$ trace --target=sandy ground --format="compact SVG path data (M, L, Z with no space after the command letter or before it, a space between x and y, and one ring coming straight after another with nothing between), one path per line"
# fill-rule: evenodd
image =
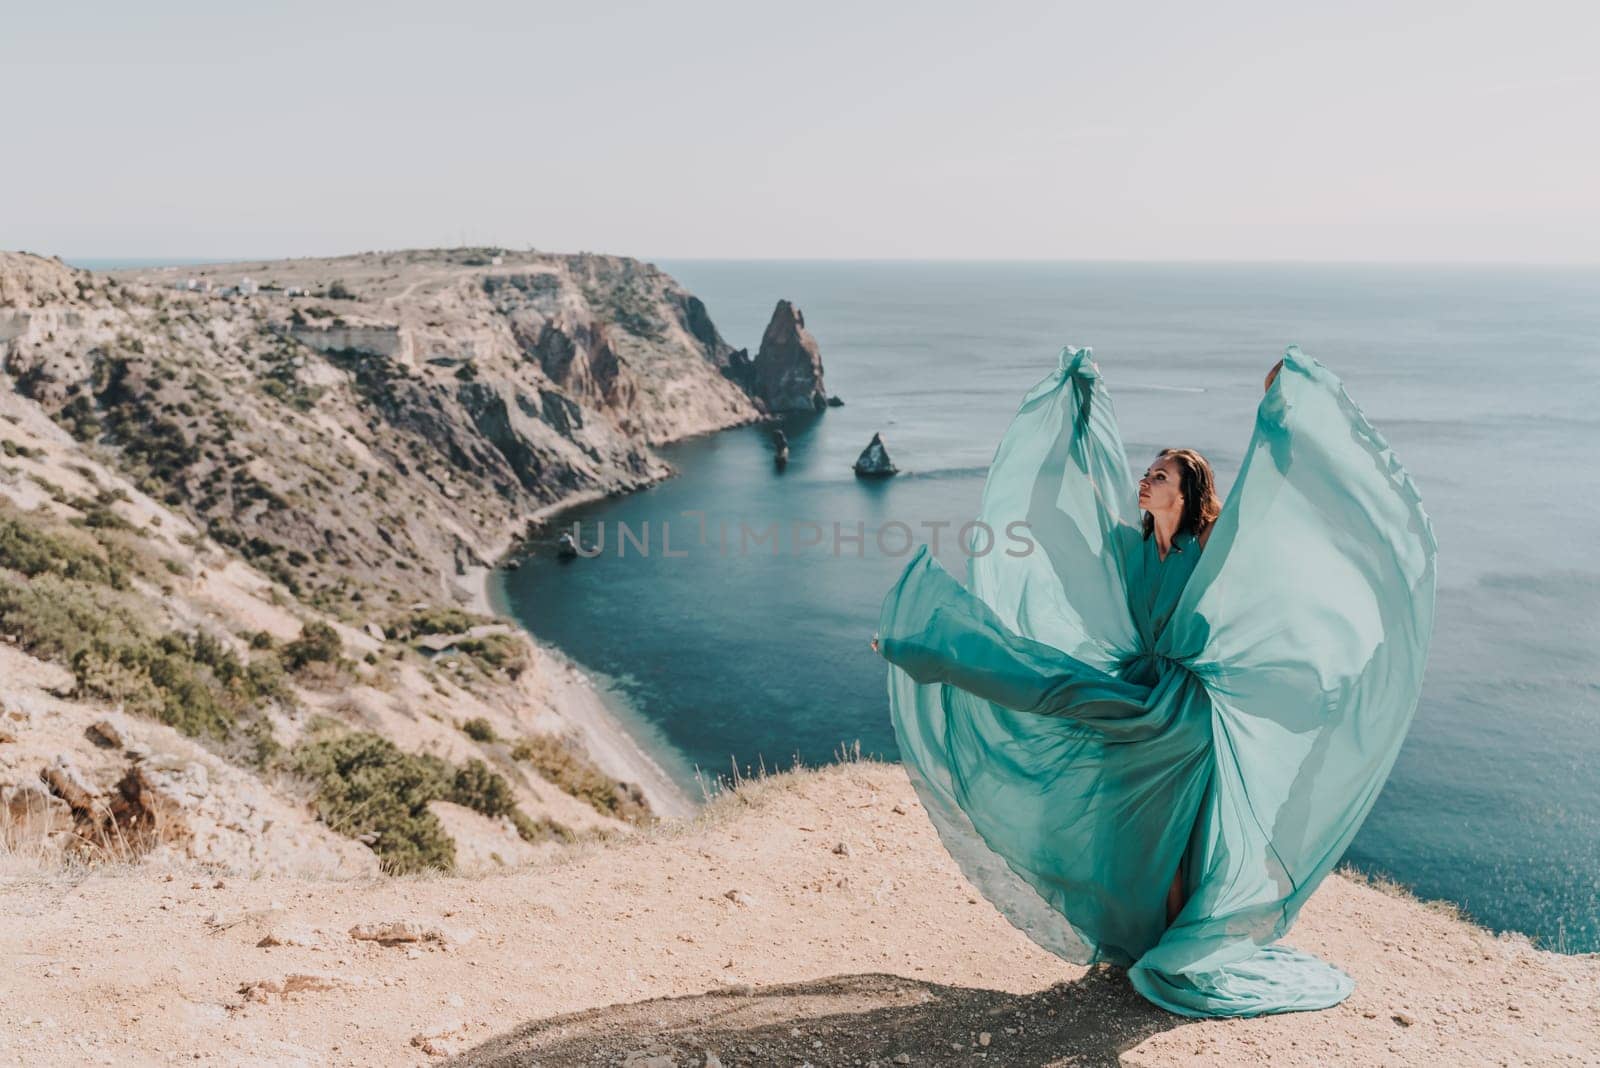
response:
M854 1065L858 1064L1137 1065L1499 1065L1600 1063L1600 959L1547 954L1516 938L1496 938L1438 909L1334 877L1311 902L1289 940L1346 967L1359 981L1352 999L1331 1011L1238 1021L1187 1022L1142 1002L1117 970L1076 968L1035 947L972 891L943 851L899 766L863 763L766 778L718 799L690 823L672 822L612 844L587 843L540 865L494 876L324 882L286 878L238 879L190 869L12 876L4 882L0 932L0 1063L610 1065ZM352 938L356 925L409 922L390 943Z

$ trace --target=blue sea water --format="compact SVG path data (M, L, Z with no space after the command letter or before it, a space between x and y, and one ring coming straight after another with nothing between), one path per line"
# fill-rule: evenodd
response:
M885 665L868 647L882 594L902 567L910 541L934 541L947 569L966 575L956 529L975 513L988 461L1024 393L1052 370L1062 344L1092 345L1115 402L1133 465L1142 468L1163 445L1197 447L1214 462L1224 495L1237 471L1267 370L1290 342L1332 367L1414 475L1440 542L1437 633L1414 726L1384 793L1346 858L1357 867L1391 876L1426 897L1451 899L1489 927L1523 931L1566 951L1600 950L1600 485L1600 269L1383 266L691 261L659 264L703 299L728 340L754 350L777 298L794 300L822 347L827 386L846 406L786 420L792 461L776 472L762 429L738 428L663 449L681 474L649 490L567 511L516 572L502 573L495 595L531 630L596 672L663 761L688 787L736 768L827 762L842 744L894 759L884 688ZM858 481L850 464L876 431L903 472L889 481ZM553 538L577 520L587 543L606 536L606 553L592 560L557 561ZM621 523L635 536L617 555Z

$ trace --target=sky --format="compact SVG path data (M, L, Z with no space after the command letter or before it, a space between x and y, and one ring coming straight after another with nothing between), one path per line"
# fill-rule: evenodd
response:
M210 3L0 3L0 73L8 91L0 179L0 248L87 257L255 258L472 243L669 258L1277 260L1600 263L1600 5L1581 3L957 3L565 2Z

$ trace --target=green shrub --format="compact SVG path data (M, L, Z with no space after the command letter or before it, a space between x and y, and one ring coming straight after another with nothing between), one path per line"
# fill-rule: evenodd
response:
M414 611L401 621L386 628L386 632L390 638L404 638L438 634L455 634L464 632L476 626L494 622L491 618L453 608L429 608Z
M283 646L282 659L284 667L291 671L297 671L313 662L337 663L342 651L342 643L335 629L327 623L314 620L304 624L300 635Z
M466 721L461 725L461 729L469 738L481 743L493 743L499 741L498 737L491 724L484 717L474 717Z
M576 841L576 835L566 826L555 820L545 817L535 820L529 817L519 809L510 812L510 818L519 835L523 840L534 843L543 841L556 840L567 842Z
M35 449L7 438L8 439L0 439L0 448L6 456L28 458L42 457L46 454L41 450Z
M285 749L274 735L270 722L264 719L255 719L246 725L242 733L247 747L245 757L252 766L259 770L266 770L282 759Z
M276 655L269 652L264 652L252 657L246 668L246 680L249 693L258 699L272 699L291 706L296 700L280 661Z
M472 659L487 674L491 674L504 669L511 678L517 678L526 667L526 648L522 641L513 635L503 634L492 634L479 638L464 638L455 643L456 650Z
M55 420L65 428L76 440L85 442L94 440L99 437L102 427L93 399L83 392L79 392L54 415Z
M314 726L308 739L295 749L290 768L317 783L316 807L325 822L340 833L366 840L369 836L386 872L403 873L430 868L450 869L454 862L454 844L427 806L430 801L441 800L468 807L490 818L509 818L521 837L530 842L575 839L568 827L547 818L534 820L517 808L511 783L479 759L455 768L434 754L408 754L380 735L325 724Z
M482 760L472 759L455 771L448 796L444 799L473 809L490 818L505 816L516 810L515 797L510 785L504 777L490 769Z
M400 874L428 869L452 870L455 860L455 845L427 804L445 794L438 761L402 752L390 740L369 732L351 732L303 743L295 749L291 768L317 783L316 807L322 819L333 829L350 837L371 838L371 846L380 858L385 871Z
M83 526L94 529L133 530L133 525L106 506L97 502L89 502L81 510L83 514L81 521Z
M120 702L128 712L155 718L189 735L227 736L237 719L241 703L223 682L193 655L193 647L177 636L167 635L153 643L117 643L98 636L73 654L70 662L79 695Z
M603 814L631 821L638 821L649 817L648 807L639 803L622 786L581 753L555 734L537 734L524 737L517 742L511 753L512 759L528 763L543 777L570 795L586 802Z
M52 573L84 582L119 589L128 588L128 559L114 560L99 543L66 527L50 530L42 521L24 521L20 516L0 514L0 566L17 571L30 578Z
M293 700L272 657L246 664L228 643L205 632L161 632L151 604L129 590L128 573L134 569L159 573L153 557L138 552L139 539L113 531L97 532L110 543L99 546L86 534L30 514L0 514L0 631L33 655L57 661L73 670L76 694L122 703L127 712L155 718L191 735L227 736L242 715L268 700Z

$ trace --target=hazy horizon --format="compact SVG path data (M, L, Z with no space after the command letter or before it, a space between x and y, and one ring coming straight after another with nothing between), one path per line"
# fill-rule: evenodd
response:
M887 257L873 256L702 256L652 255L607 249L525 249L491 244L460 246L416 246L368 249L311 255L186 257L182 256L68 256L31 249L3 249L57 257L70 266L105 271L145 267L216 266L311 259L334 259L360 255L476 248L495 248L510 252L528 251L554 255L585 254L625 256L648 264L679 263L930 264L1059 265L1088 264L1167 266L1171 265L1353 267L1523 268L1600 269L1600 259L1567 261L1559 260L1331 259L1190 257L1176 258L1096 257L1092 258L949 256Z
M1600 253L1600 139L1582 133L1582 115L1600 113L1600 78L1589 53L1600 12L1574 3L1391 6L1367 2L1331 10L1290 10L1258 0L1218 11L1042 4L813 5L802 19L725 1L636 10L465 0L442 13L425 3L225 7L184 1L153 10L100 3L12 12L0 51L13 83L32 88L8 128L11 164L0 177L0 246L77 259L267 260L381 249L483 245L568 251L594 249L658 260L1594 264Z

